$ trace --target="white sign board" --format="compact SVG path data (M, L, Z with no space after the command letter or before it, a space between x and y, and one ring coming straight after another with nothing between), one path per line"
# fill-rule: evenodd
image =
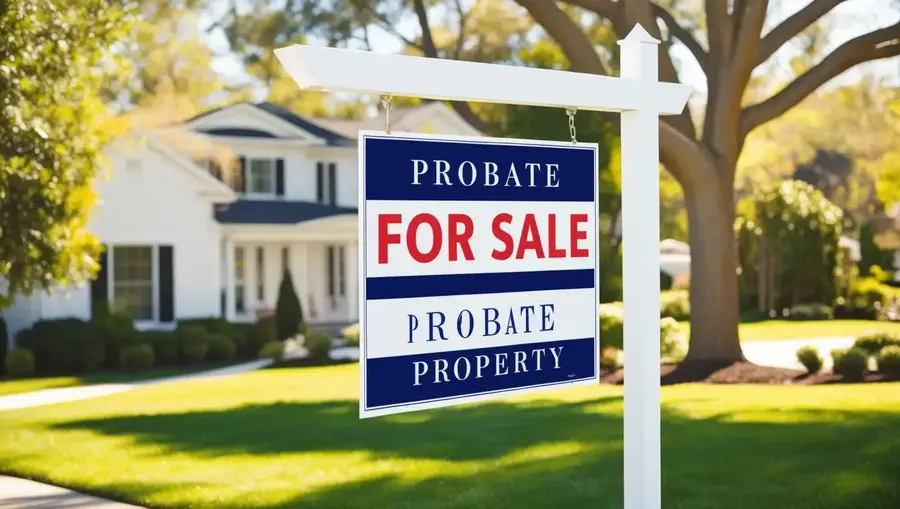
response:
M597 144L364 132L359 137L361 264L361 418L440 407L548 388L599 382L597 228Z

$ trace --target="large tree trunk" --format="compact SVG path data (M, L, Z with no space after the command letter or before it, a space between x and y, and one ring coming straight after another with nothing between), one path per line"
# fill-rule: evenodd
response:
M744 360L738 336L739 308L737 276L737 247L734 230L734 200L730 182L720 184L719 179L699 179L684 186L686 207L688 215L691 264L690 298L691 318L691 334L689 352L684 362L699 361L725 364Z

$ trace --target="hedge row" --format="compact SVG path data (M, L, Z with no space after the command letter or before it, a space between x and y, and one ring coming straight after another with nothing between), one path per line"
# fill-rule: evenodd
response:
M81 373L113 368L136 369L158 366L188 365L203 362L225 362L235 359L248 359L260 356L275 357L276 349L271 343L277 343L274 324L269 320L251 324L234 324L220 318L204 318L181 320L173 331L136 331L133 322L127 315L112 312L98 314L96 319L88 321L72 318L38 321L31 328L21 331L16 338L17 348L9 353L5 362L9 376L23 376L35 372L43 374Z
M858 337L851 348L845 349L835 349L830 352L833 363L833 371L849 380L857 380L861 379L870 366L870 361L874 359L877 371L892 376L900 376L900 336L884 333L879 333ZM809 373L816 373L820 371L823 365L823 359L816 348L809 346L800 348L797 352L797 359L806 368Z

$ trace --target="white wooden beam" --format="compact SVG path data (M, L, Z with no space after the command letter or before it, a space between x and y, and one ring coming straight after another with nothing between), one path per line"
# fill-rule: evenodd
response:
M364 51L302 45L294 45L274 50L277 58L302 89L413 97L429 99L513 104L554 107L576 107L581 110L626 111L649 107L661 114L681 114L692 90L690 86L674 83L658 83L651 85L653 93L649 98L639 96L640 86L629 79L563 71L392 54L380 54Z

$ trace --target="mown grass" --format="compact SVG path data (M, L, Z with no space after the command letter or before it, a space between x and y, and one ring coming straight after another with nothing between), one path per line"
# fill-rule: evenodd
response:
M190 381L142 388L124 394L40 408L0 413L0 470L153 507L165 508L270 509L297 508L545 508L549 507L622 508L622 389L611 386L564 389L486 403L365 420L358 420L358 366L344 365L320 368L273 369L227 378ZM684 385L663 388L663 492L665 507L700 509L782 507L797 509L893 509L900 506L900 383L801 387Z

